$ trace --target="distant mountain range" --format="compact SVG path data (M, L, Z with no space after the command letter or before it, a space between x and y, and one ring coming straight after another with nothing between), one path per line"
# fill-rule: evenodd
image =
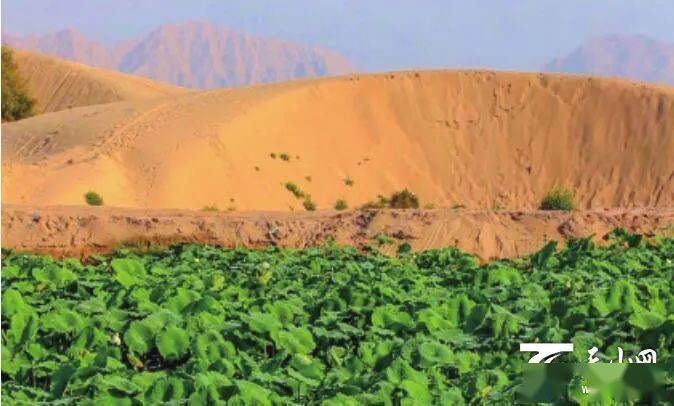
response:
M644 36L635 36L613 35L590 40L566 56L555 59L544 66L544 71L571 73L581 73L602 76L614 76L656 83L674 85L674 43L661 42Z
M8 33L2 35L2 42L12 47L43 53L85 64L143 76L160 81L193 88L212 88L238 86L313 77L340 75L353 71L353 66L345 57L331 50L268 38L264 38L203 22L190 22L163 25L143 37L126 40L112 46L108 46L88 38L77 30L69 29L48 35L19 37Z

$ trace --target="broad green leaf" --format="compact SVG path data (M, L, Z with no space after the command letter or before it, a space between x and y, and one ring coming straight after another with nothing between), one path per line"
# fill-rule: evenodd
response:
M181 328L173 326L169 326L166 330L159 333L156 339L156 344L159 351L163 358L168 359L178 359L186 355L189 349L189 337L186 331Z
M62 364L52 375L50 388L52 396L56 398L60 398L63 394L64 391L67 386L70 379L75 373L77 369L74 365L70 364Z
M2 312L4 317L10 317L17 313L22 312L30 311L30 307L26 304L23 298L22 294L17 291L12 289L8 289L8 290L2 293Z
M357 398L339 393L337 395L331 398L324 400L321 404L321 406L360 406L361 404Z
M649 330L654 329L662 325L665 321L665 317L657 313L649 311L641 311L631 315L628 320L629 324L640 329L645 330Z
M33 269L32 274L36 281L45 283L51 285L55 285L59 286L76 279L76 277L74 273L68 269L59 266L55 264L51 264L41 268L37 268Z
M63 309L48 313L41 317L40 321L41 327L44 331L59 333L78 333L86 326L87 322L77 313L73 311Z
M444 365L449 363L452 359L452 353L448 347L437 342L424 342L419 346L418 350L420 357L420 364L426 368L438 365Z
M20 345L31 342L35 338L38 328L38 319L34 314L28 313L17 313L11 317L11 321L9 331L9 337L11 338L11 342L15 345Z
M148 404L164 404L168 402L178 402L184 398L186 390L183 380L175 377L168 377L164 378L161 378L155 381L151 387L145 393L145 398Z
M241 400L243 401L245 405L266 406L271 405L270 398L270 392L266 389L252 382L241 380L237 380L235 383Z
M258 333L276 333L282 326L282 324L274 314L255 312L245 317L246 322L251 330Z
M311 333L306 327L297 327L287 330L279 331L275 338L275 342L278 347L287 351L292 354L309 354L316 347Z
M129 328L124 335L124 341L130 350L138 354L144 354L150 351L154 344L155 332L146 322L140 321L135 321L130 324Z
M136 394L140 392L140 387L133 382L121 376L113 375L106 376L101 376L99 380L99 387L111 392L111 394L119 394L132 395Z
M143 264L137 260L121 258L114 258L110 264L114 274L114 279L122 285L123 287L128 288L142 282L145 272Z
M317 383L323 379L325 367L319 360L306 355L298 354L293 356L290 366L292 368L296 371L303 377L309 380L314 381Z
M422 383L410 380L403 380L400 385L405 392L408 398L414 401L414 405L431 405L432 397L428 388L424 383Z

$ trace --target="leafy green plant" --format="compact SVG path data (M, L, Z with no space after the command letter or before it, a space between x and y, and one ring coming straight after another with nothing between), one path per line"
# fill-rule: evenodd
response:
M575 209L574 196L573 192L567 189L563 188L554 188L545 195L542 200L540 206L540 210L560 210L569 211Z
M418 197L407 189L403 190L392 194L389 200L389 207L392 208L398 209L419 208L419 202Z
M299 188L299 186L294 183L289 181L285 185L286 189L292 193L297 199L300 199L305 197L305 193Z
M123 250L85 262L4 251L2 258L2 396L8 404L357 404L513 404L526 358L516 350L522 342L574 342L574 352L563 355L565 362L587 362L587 350L597 345L604 363L616 358L617 345L629 355L647 347L657 349L657 365L672 366L674 345L674 291L674 239L657 237L653 242L617 229L609 246L595 247L589 239L575 240L560 248L551 242L529 257L483 263L453 247L410 253L410 244L400 244L396 257L331 244L305 249L226 249L205 245L176 245L162 251L139 254ZM648 403L668 404L672 381L664 372L665 386L647 398ZM576 403L572 385L560 403Z
M346 210L348 207L346 200L342 199L337 199L334 205L334 209L339 211Z
M2 46L1 53L1 60L2 70L1 79L2 80L1 87L2 93L1 98L1 102L2 121L13 121L18 120L32 116L35 112L35 101L28 93L24 79L21 76L13 57L13 52L9 47Z
M84 196L85 201L88 205L95 206L100 206L104 204L104 202L102 198L98 193L93 191L88 191Z
M393 239L387 235L383 233L380 233L375 236L375 239L379 245L388 245L393 244Z

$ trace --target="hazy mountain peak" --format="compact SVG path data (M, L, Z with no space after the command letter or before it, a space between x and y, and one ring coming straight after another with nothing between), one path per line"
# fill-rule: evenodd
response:
M48 54L94 66L113 68L126 73L136 74L162 81L195 88L210 88L264 83L302 78L345 74L352 71L352 66L344 57L335 52L307 45L293 43L276 39L260 37L203 21L190 21L186 22L163 24L142 37L123 41L110 48L88 38L74 29L66 29L55 33L37 37L31 36L21 38L8 35L3 37L3 42L14 47Z
M638 80L668 84L674 84L674 43L661 42L643 35L611 35L590 39L566 56L555 59L545 66L543 70L550 71L572 73L583 73L601 76L615 76Z

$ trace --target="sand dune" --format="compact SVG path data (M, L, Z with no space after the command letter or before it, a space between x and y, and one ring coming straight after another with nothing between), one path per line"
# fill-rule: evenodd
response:
M352 206L406 187L418 193L422 202L442 206L462 205L476 209L524 209L536 207L545 192L557 184L574 189L581 208L618 207L673 207L674 199L674 89L625 81L545 74L463 71L438 71L362 75L195 93L160 100L124 102L69 110L3 125L3 190L5 203L34 204L82 204L85 191L94 190L101 194L107 205L160 208L200 208L206 205L242 210L302 210L302 203L283 187L290 180L313 197L319 209L332 207L336 199L343 198ZM288 153L290 160L271 159L270 153ZM344 184L347 177L355 181L351 187Z
M15 49L14 56L21 75L26 80L29 92L38 101L38 110L44 113L84 106L123 101L137 101L184 94L189 90L175 86L156 82L151 80L139 77L91 67L50 56Z

